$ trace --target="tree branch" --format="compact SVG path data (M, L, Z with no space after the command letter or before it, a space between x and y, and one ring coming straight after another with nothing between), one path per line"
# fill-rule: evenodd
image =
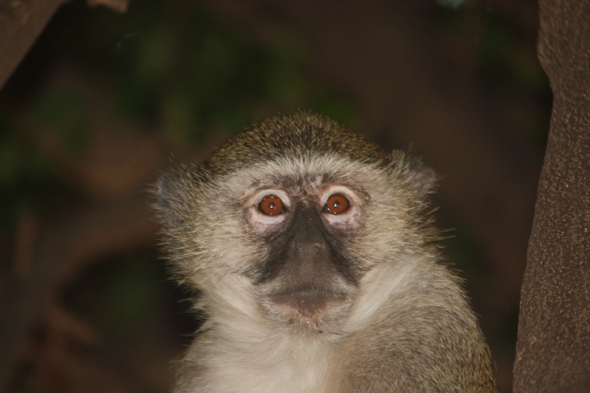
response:
M0 90L32 46L48 22L56 11L66 0L0 0Z

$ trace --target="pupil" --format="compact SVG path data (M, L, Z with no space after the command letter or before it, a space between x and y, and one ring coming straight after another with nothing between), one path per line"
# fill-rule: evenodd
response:
M275 204L274 202L270 202L269 204L269 208L272 210L276 209L275 208Z
M340 203L339 201L334 201L333 203L333 207L339 207Z

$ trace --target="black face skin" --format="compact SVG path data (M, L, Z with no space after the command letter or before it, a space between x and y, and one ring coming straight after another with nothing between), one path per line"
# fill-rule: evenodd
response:
M340 252L342 241L347 235L326 227L321 215L324 214L315 206L299 202L294 207L291 218L275 232L267 236L264 241L270 250L268 258L257 267L251 276L254 280L255 285L265 284L276 280L281 283L281 291L271 295L271 301L287 305L295 309L304 316L311 316L325 307L328 302L343 300L347 294L338 289L338 282L344 281L350 285L357 286L360 275L359 269Z

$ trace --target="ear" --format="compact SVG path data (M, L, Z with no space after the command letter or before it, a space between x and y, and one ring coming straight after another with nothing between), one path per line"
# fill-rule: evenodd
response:
M416 199L423 202L431 192L432 193L436 185L437 177L433 170L428 167L419 159L406 152L398 150L394 150L389 156L391 169L397 176L401 176L405 181L409 188L414 191Z
M155 197L155 202L153 205L158 214L160 222L167 227L173 227L183 224L196 204L196 197L199 192L200 185L204 182L207 177L203 169L194 165L182 163L177 163L169 172L162 175L152 188L152 193Z

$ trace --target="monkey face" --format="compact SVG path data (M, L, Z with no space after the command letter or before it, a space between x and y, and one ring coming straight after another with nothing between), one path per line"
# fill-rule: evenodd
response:
M423 222L419 215L425 195L432 185L433 177L402 152L379 155L378 150L351 133L324 130L331 124L319 124L317 129L305 124L298 128L277 128L269 122L268 130L257 129L240 135L219 150L202 166L181 166L160 181L157 193L160 199L158 208L166 237L166 246L179 280L198 289L202 295L202 308L214 318L232 319L235 326L243 326L256 317L258 322L298 329L336 332L352 314L361 315L376 304L367 294L367 286L387 288L408 256L418 249L423 250L425 230L419 228Z
M259 238L260 246L266 250L264 257L245 272L259 290L259 299L265 313L271 317L290 323L303 323L316 326L344 312L350 304L362 273L361 269L352 256L345 254L343 246L360 228L363 205L366 201L362 194L350 187L342 185L326 185L317 180L299 179L299 186L285 186L281 188L256 188L244 199L245 222ZM281 179L277 184L293 184L292 179Z
M378 165L352 162L340 156L324 156L292 158L257 164L213 182L199 182L193 192L199 200L185 225L194 229L190 247L196 251L186 265L190 272L189 280L194 280L205 295L225 297L219 303L228 302L237 307L245 307L282 326L317 331L335 331L346 319L357 298L365 276L380 261L392 262L392 252L403 249L404 237L408 236L407 221L409 207L405 205L405 196L398 190L389 186L397 180L394 176L388 183L383 181L389 174ZM366 228L379 228L379 221L397 222L397 230L379 231Z

